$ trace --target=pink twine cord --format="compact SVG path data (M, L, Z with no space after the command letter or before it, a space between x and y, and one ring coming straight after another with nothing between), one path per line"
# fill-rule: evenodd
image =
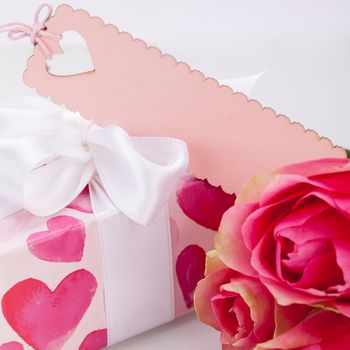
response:
M0 33L8 32L8 38L13 41L21 39L25 37L29 37L33 45L38 44L42 50L47 59L49 59L53 56L51 52L47 45L41 38L46 38L57 41L61 40L61 35L52 34L46 31L46 24L52 14L53 10L50 4L42 4L37 10L34 16L34 21L33 25L31 25L19 22L12 22L0 25ZM40 16L45 8L47 10L46 14L41 21Z

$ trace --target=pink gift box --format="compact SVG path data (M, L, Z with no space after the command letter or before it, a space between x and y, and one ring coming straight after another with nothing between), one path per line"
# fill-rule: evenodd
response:
M205 251L211 247L213 231L202 229L188 218L178 221L184 215L177 203L175 189L185 172L188 162L187 145L180 140L172 138L148 137L131 137L120 127L113 125L103 128L91 123L80 116L39 98L16 98L2 100L0 104L0 163L3 167L0 176L0 288L1 310L0 345L39 350L78 349L94 350L116 343L179 317L192 309L194 292L197 282L204 276L205 262ZM183 230L179 223L187 223L191 231Z
M169 219L170 233L164 232L165 241L169 240L168 251L160 251L156 249L158 241L150 242L149 248L143 245L142 240L151 240L157 236L151 233L153 222L148 225L149 232L142 232L146 237L128 247L126 245L131 223L126 220L124 229L116 215L105 218L111 231L122 246L113 247L108 251L102 245L97 220L91 210L88 192L85 190L74 203L53 216L41 217L22 211L0 221L1 236L0 295L2 306L0 344L14 343L20 349L70 349L99 349L144 331L184 314L192 309L194 285L204 272L204 250L211 248L212 231L188 234L179 231L174 217ZM157 273L156 264L166 263L169 270L167 283ZM118 255L124 255L125 263L121 266L108 266L109 280L106 285L106 270L103 264L118 262ZM142 261L137 257L144 249L149 249L150 260ZM167 226L168 215L166 211L159 215ZM175 195L170 200L171 205L175 205ZM149 294L153 291L157 293L157 299ZM110 295L117 290L121 295ZM114 227L112 222L120 224ZM138 234L137 229L133 233Z

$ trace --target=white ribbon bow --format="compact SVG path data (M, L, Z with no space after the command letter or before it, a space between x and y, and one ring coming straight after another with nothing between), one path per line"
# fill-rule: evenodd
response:
M112 210L119 210L137 223L145 225L164 207L176 183L186 169L188 162L188 152L185 143L177 139L156 137L131 137L120 127L113 125L102 128L84 119L78 114L67 111L43 99L27 97L0 100L0 219L22 209L39 216L46 216L56 213L68 205L89 185L94 213L100 215L108 214Z

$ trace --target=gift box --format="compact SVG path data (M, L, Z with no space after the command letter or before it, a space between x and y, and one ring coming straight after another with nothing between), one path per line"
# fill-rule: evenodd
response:
M0 101L0 161L3 166L0 175L1 188L0 193L0 269L1 273L0 290L2 310L0 344L12 344L24 349L99 349L170 321L191 309L193 305L193 293L197 282L204 274L205 250L211 246L211 239L204 235L196 238L181 235L174 220L169 218L168 199L174 195L175 185L184 173L188 161L187 146L177 139L141 137L131 138L116 125L102 128L84 119L78 114L67 111L40 98L15 98Z

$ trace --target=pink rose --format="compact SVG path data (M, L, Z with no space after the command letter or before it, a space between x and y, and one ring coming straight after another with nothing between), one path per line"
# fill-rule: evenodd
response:
M338 313L328 310L312 308L306 305L299 305L295 304L287 307L276 306L275 312L275 316L276 327L274 337L263 343L258 344L252 349L257 350L280 350L284 349L293 350L344 350L349 348L350 340L350 319ZM222 350L235 350L235 346L224 345ZM242 348L242 350L247 350L250 348Z
M225 213L216 240L216 248L222 261L229 267L253 278L258 278L269 290L280 305L289 305L293 303L307 304L335 309L344 315L350 316L350 161L346 159L324 159L293 165L280 169L268 175L254 178L248 183L237 199L236 205Z
M195 306L199 319L203 322L213 327L221 332L221 343L233 345L233 349L251 349L257 344L269 340L273 335L275 326L274 319L274 311L275 303L272 296L264 285L257 279L245 276L224 266L217 257L213 256L208 258L207 271L207 277L198 284L195 294Z
M276 329L274 338L266 342L256 346L254 350L263 350L267 349L274 350L280 350L284 349L293 350L344 350L349 348L350 340L350 319L336 312L318 308L312 308L305 305L296 305L296 304L286 307L276 306Z

